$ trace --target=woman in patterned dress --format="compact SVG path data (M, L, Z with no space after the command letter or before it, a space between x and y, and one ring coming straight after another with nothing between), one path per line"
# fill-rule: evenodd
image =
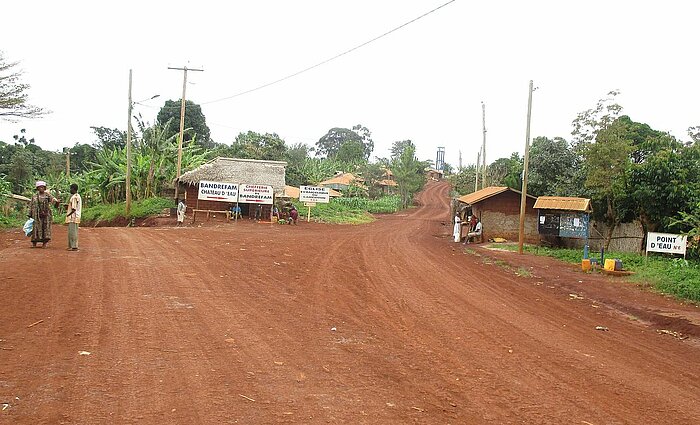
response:
M51 204L58 206L59 202L56 198L46 191L47 186L45 181L37 181L36 184L37 193L32 197L29 209L29 217L34 219L33 228L31 238L32 246L36 247L37 243L41 242L44 249L51 239L52 213Z

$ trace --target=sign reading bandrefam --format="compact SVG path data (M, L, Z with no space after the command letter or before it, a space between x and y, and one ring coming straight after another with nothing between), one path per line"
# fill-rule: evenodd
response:
M200 181L199 184L198 199L202 200L206 200L226 202L238 202L238 197L239 189L238 184L218 182L208 181Z
M273 196L274 194L272 186L266 185L240 184L238 200L241 203L245 203L266 204L271 205L273 202Z
M649 232L647 235L647 243L646 250L649 252L659 252L684 255L686 254L687 236L681 235Z
M330 197L330 192L328 188L311 186L300 186L300 192L299 199L301 202L318 203L329 203Z

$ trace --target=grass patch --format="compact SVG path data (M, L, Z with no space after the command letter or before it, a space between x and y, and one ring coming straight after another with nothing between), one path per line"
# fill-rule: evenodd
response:
M622 260L625 269L636 273L628 279L643 284L648 283L661 292L675 296L679 298L700 302L700 263L696 261L690 261L679 258L669 258L656 255L652 255L647 259L642 255L634 253L608 252L606 258L613 258ZM556 258L571 263L580 264L582 257L583 249L575 249L553 248L527 245L523 249L529 253ZM499 245L506 250L514 251L518 249L517 245Z
M326 223L341 224L362 224L375 221L371 214L394 213L400 209L400 198L395 196L387 196L375 200L371 200L366 198L336 198L325 204L320 203L311 208L311 216L312 220ZM294 202L297 208L301 217L306 217L308 209L300 202Z
M22 228L27 218L26 219L26 214L15 213L13 212L7 216L0 213L0 228Z
M118 203L116 204L100 204L88 207L84 207L82 212L81 221L87 222L96 221L110 221L122 217L126 217L125 210L125 203ZM174 206L172 199L160 198L151 198L143 200L132 202L131 213L128 218L140 218L160 214L164 209Z

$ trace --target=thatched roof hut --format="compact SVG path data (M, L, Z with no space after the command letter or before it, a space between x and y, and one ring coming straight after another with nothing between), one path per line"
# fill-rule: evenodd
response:
M180 178L181 183L187 185L196 185L202 180L228 183L247 184L268 185L272 186L276 196L282 195L285 188L285 168L288 163L281 161L273 161L217 157L195 169L182 174Z

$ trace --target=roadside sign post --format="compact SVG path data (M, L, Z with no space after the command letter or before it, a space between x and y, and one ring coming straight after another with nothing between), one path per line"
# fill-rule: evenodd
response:
M307 222L310 222L311 207L316 206L317 203L330 203L330 191L328 188L311 186L300 186L300 190L299 201L304 202L304 206L308 207L307 218Z
M307 220L307 222L310 222L310 219L311 207L317 206L315 202L306 202L305 201L304 206L308 207Z
M687 240L687 235L647 232L646 254L647 258L649 252L657 252L673 254L681 254L685 260L686 256Z

